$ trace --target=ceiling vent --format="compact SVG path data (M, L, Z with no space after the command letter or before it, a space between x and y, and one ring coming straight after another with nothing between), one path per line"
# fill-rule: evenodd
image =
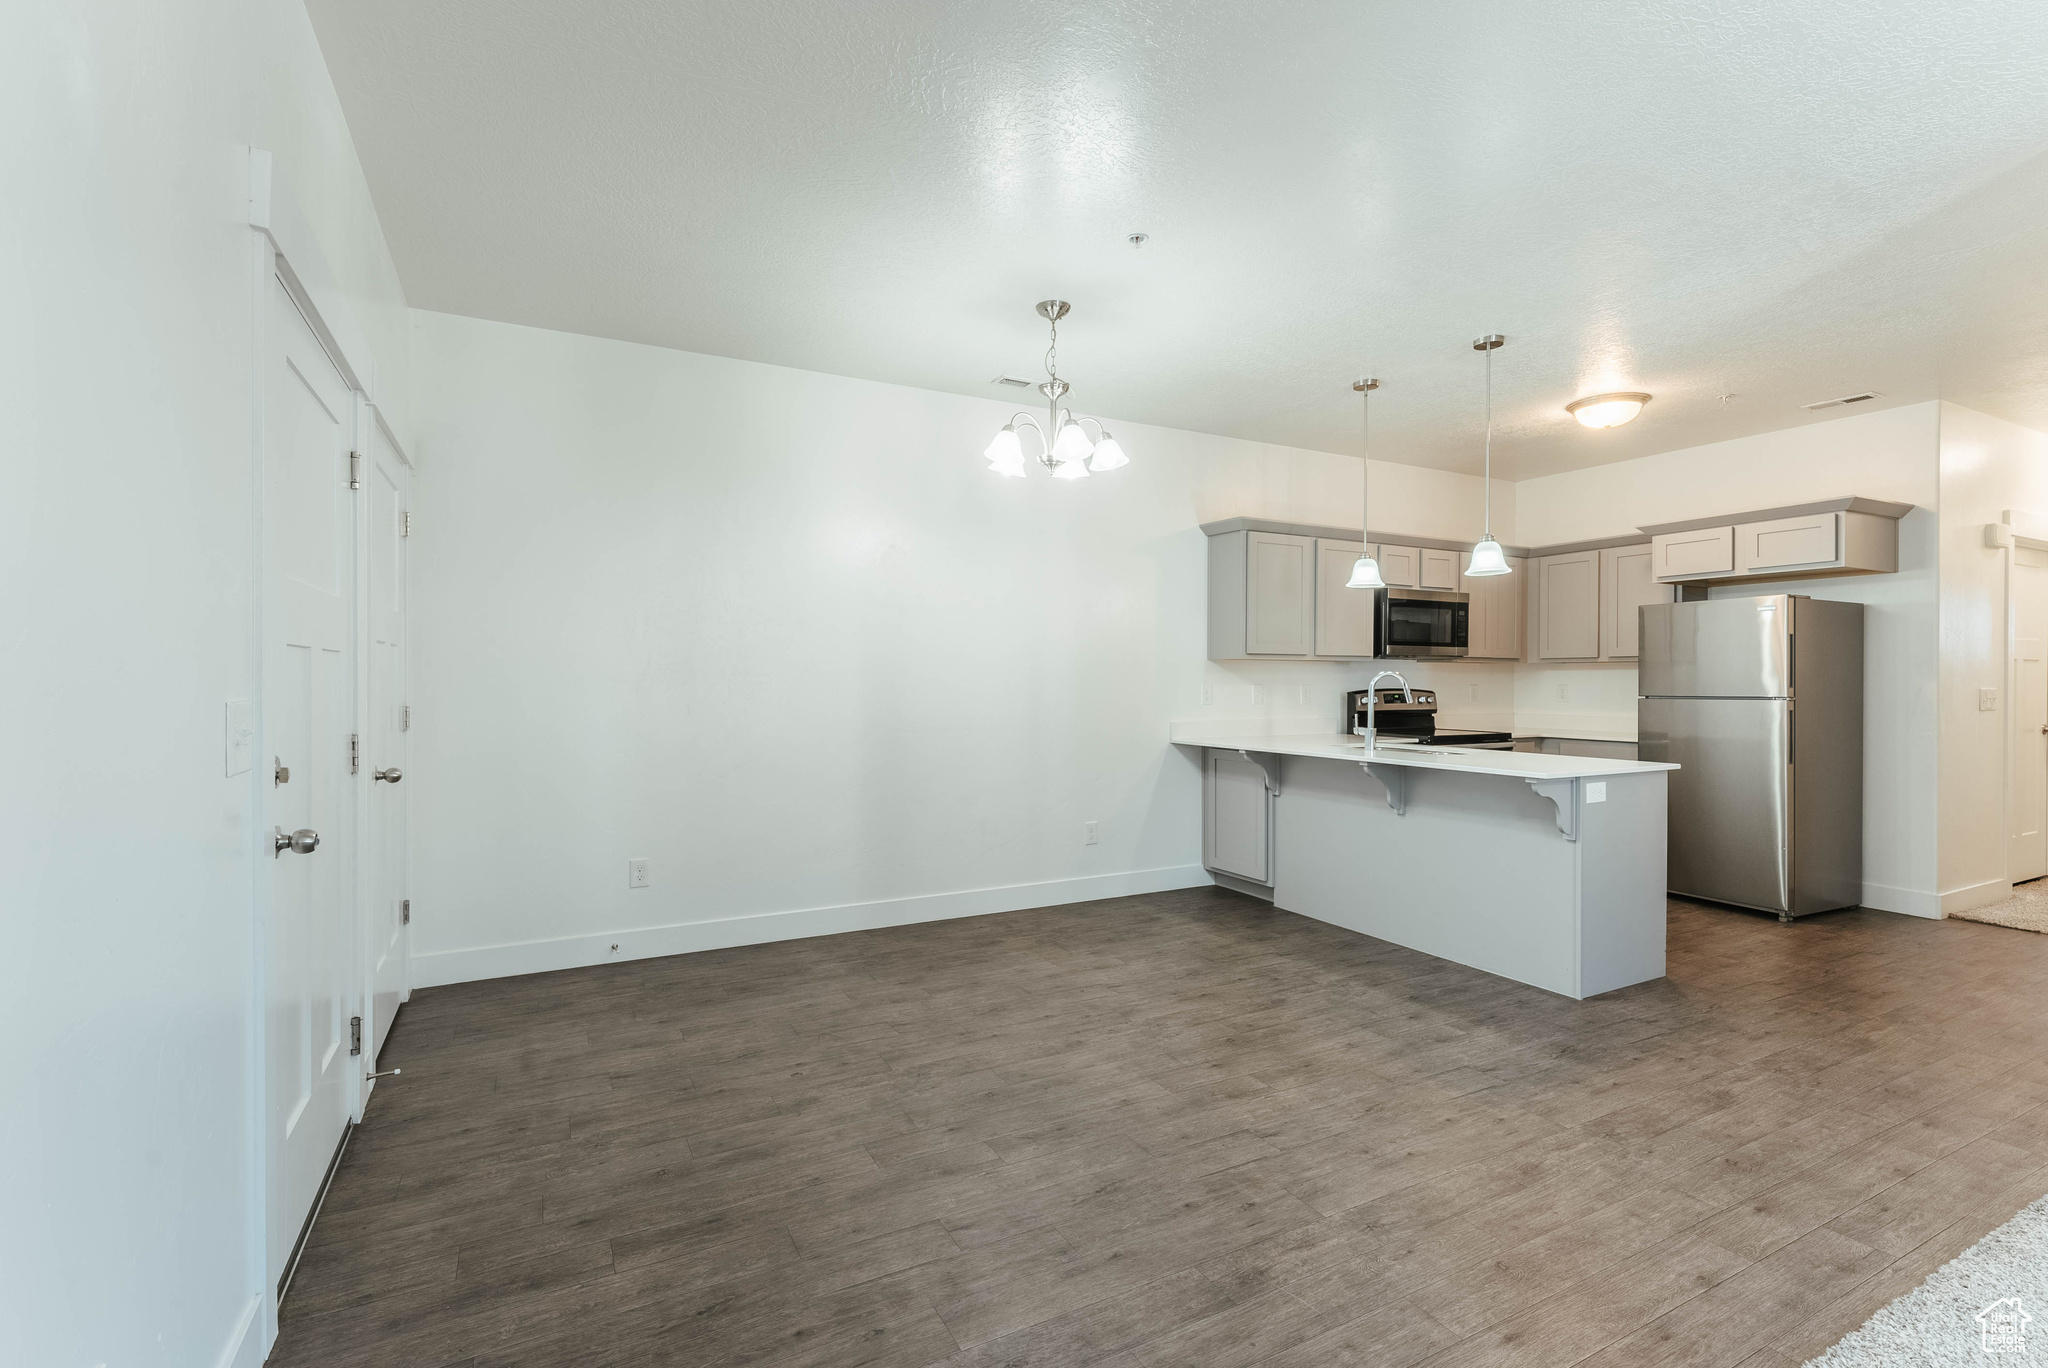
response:
M1031 380L1008 376L999 376L992 382L999 385L1022 388L1029 388L1032 384Z
M1802 407L1809 411L1818 411L1840 406L1854 405L1881 397L1879 392L1865 392L1803 405Z

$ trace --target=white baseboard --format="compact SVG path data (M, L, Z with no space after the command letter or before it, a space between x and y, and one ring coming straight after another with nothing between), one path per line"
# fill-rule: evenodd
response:
M1943 896L1928 891L1907 889L1865 883L1860 904L1867 908L1939 920L1943 915Z
M2003 900L2011 895L2013 886L2009 880L1997 879L1949 891L1940 895L1940 915L1944 916L1989 905Z
M723 948L1212 885L1210 874L1197 864L843 905L801 909L412 955L412 984L425 987Z
M251 1298L247 1305L218 1360L218 1368L260 1368L267 1356L262 1334L258 1332L262 1300L260 1296Z

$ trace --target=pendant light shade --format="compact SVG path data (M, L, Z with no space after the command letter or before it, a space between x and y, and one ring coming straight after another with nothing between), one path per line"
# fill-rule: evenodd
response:
M1089 462L1090 468L1097 473L1121 467L1129 463L1129 459L1114 438L1105 429L1102 438L1095 446Z
M1054 479L1071 480L1086 478L1090 473L1084 459L1075 458L1060 462L1050 473Z
M1476 544L1472 549L1470 560L1464 571L1466 575L1477 577L1511 574L1513 569L1506 563L1504 551L1500 544L1489 537Z
M983 453L992 472L1021 479L1028 471L1019 427L1028 427L1039 438L1034 460L1057 479L1077 480L1096 472L1113 470L1129 464L1129 458L1096 417L1077 414L1060 404L1072 387L1058 376L1057 363L1057 324L1071 311L1068 302L1051 298L1040 302L1035 310L1051 327L1045 362L1048 379L1036 387L1047 402L1043 422L1026 413L1018 413L996 435ZM1098 438L1091 440L1084 424L1095 423ZM1004 376L1003 383L1024 386L1029 382Z
M1090 453L1093 446L1080 424L1070 418L1061 424L1053 449L1053 457L1057 461L1079 465Z
M1362 555L1356 561L1345 587L1357 589L1382 589L1387 587L1375 559L1367 555Z
M1474 341L1473 348L1482 351L1486 358L1485 407L1485 428L1483 537L1473 548L1464 575L1475 577L1499 576L1512 573L1501 546L1492 536L1490 531L1492 394L1491 377L1493 352L1506 343L1506 338L1499 334L1488 334Z

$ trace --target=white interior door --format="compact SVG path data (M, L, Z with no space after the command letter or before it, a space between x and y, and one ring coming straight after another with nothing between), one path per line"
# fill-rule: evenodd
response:
M280 279L271 277L265 318L262 441L264 493L264 729L272 775L265 824L286 836L305 831L318 839L311 849L287 847L270 858L266 966L266 1123L269 1190L268 1270L274 1287L286 1272L354 1109L360 1071L350 1052L358 941L354 908L355 813L350 745L355 703L355 530L349 466L355 398Z
M2048 876L2048 662L2044 662L2044 642L2048 642L2048 552L2018 546L2012 551L2013 649L2010 714L2013 731L2012 824L2008 877L2015 882Z
M367 523L367 666L368 695L365 768L369 773L365 914L370 937L369 974L370 1059L380 1052L401 1002L409 995L409 952L407 804L411 784L408 758L406 512L409 471L393 446L373 424L368 439L369 458L364 476Z

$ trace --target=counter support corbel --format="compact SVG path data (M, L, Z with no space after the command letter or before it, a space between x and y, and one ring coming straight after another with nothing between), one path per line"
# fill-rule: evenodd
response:
M1529 787L1538 795L1551 801L1556 809L1556 825L1565 840L1576 842L1578 825L1580 780L1576 778L1556 778L1552 779L1528 779Z
M1387 805L1398 815L1405 815L1406 805L1408 773L1406 767L1361 762L1362 767L1385 788Z

